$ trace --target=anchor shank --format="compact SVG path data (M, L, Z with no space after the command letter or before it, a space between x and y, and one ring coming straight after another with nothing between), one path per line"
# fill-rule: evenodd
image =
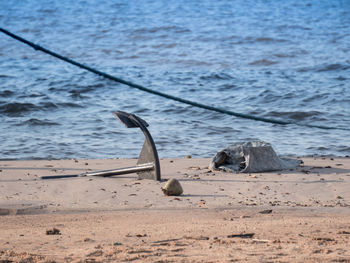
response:
M140 172L149 171L154 169L154 164L152 163L145 163L145 164L129 167L122 168L113 170L100 171L92 172L85 174L88 176L97 176L106 177L124 174L135 173Z

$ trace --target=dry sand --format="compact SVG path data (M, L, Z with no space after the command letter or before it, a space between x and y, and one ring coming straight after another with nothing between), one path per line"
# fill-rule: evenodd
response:
M164 196L161 189L165 182L138 180L135 174L107 178L85 177L65 179L41 180L40 176L64 174L78 174L86 171L103 170L134 165L136 160L111 159L107 160L11 161L0 161L0 262L210 262L350 262L350 158L302 158L304 164L298 169L273 173L235 174L219 172L212 173L208 169L209 159L161 159L162 179L177 178L184 189L183 195L176 197Z

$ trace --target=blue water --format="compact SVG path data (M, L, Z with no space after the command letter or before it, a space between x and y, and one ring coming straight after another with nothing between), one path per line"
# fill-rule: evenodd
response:
M350 0L273 1L251 0L221 1L145 1L100 1L96 0L74 1L9 0L0 2L0 26L47 48L105 72L168 94L242 113L303 123L350 129ZM209 157L230 143L257 139L270 142L279 154L294 155L331 155L344 156L350 154L350 136L347 130L324 130L293 125L283 126L237 118L196 108L142 92L100 77L65 63L0 34L0 159L67 158L116 158L137 157L143 142L143 134L138 130L125 128L110 112L120 110L134 113L147 121L161 157L182 157L186 155L197 157Z

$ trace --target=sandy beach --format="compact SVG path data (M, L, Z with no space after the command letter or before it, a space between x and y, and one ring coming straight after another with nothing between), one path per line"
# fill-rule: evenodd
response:
M301 158L304 163L297 169L279 172L246 174L238 173L211 172L208 168L210 159L161 159L162 181L138 180L136 174L102 178L92 176L63 179L40 180L40 176L47 176L83 173L87 171L105 170L135 165L136 159L76 160L0 161L0 262L215 262L350 262L350 158ZM178 178L185 192L180 196L164 196L160 188L171 178Z

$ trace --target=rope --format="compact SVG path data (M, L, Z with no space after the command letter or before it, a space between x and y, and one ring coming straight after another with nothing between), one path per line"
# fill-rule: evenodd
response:
M290 124L301 126L313 128L325 129L330 130L328 129L350 130L350 129L316 125L307 124L303 124L291 121L287 121L275 119L266 118L242 113L235 112L228 110L199 103L174 96L154 90L145 87L122 79L90 67L82 64L71 59L56 53L40 46L8 31L0 27L0 31L5 34L13 38L30 46L36 50L41 51L66 62L96 74L133 88L165 98L196 107L236 117L269 123L283 125L292 125Z

